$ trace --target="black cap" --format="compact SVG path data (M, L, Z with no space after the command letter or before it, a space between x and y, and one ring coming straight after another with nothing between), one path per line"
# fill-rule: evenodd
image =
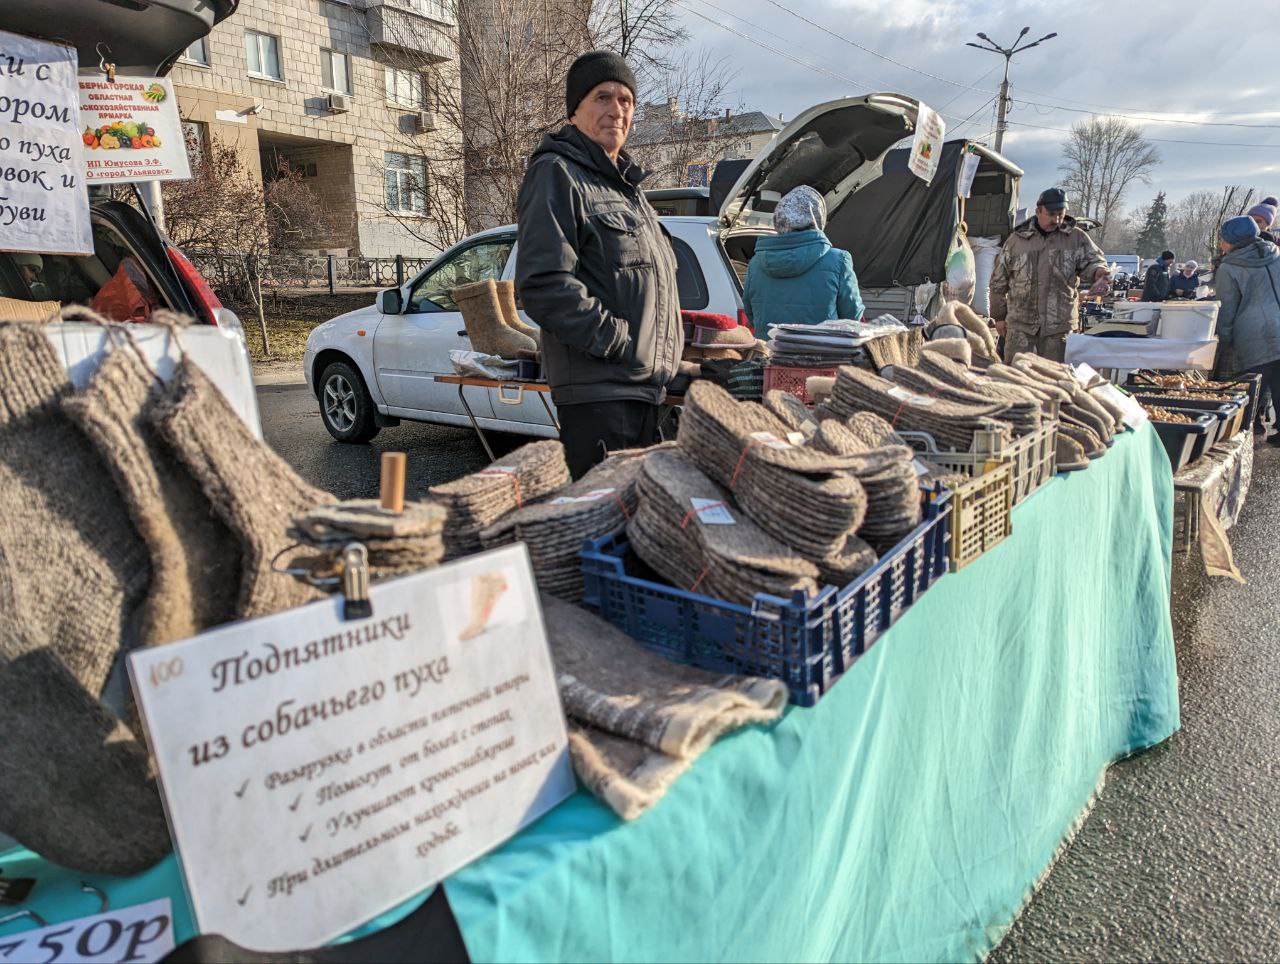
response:
M1068 204L1066 193L1062 188L1055 187L1044 190L1037 200L1037 207L1041 206L1049 210L1064 210Z
M635 97L637 90L636 78L624 59L612 51L591 51L578 57L570 67L566 80L566 106L567 116L572 116L583 99L598 85L610 81L615 81L628 87Z

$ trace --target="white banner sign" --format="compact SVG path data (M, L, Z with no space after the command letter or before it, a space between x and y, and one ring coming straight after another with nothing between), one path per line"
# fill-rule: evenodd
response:
M78 126L76 75L78 58L74 48L0 31L0 249L33 253L88 254L94 252L84 169L83 147Z
M131 906L11 935L0 936L0 962L40 962L44 964L102 964L119 961L134 964L150 964L165 957L175 946L170 899L166 898L143 904Z
M908 168L927 183L931 183L939 165L945 134L945 123L939 114L921 102L918 112Z
M174 93L169 79L118 76L113 84L100 71L79 78L80 113L88 179L92 182L136 180L170 180L190 178L191 174Z
M519 544L371 588L372 618L344 623L338 598L209 632L188 641L132 653L130 675L157 762L169 819L199 929L263 952L303 949L329 941L419 893L506 839L574 792L564 720L526 548Z

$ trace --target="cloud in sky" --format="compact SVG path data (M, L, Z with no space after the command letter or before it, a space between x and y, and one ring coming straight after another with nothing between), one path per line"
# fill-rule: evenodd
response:
M735 94L744 106L790 117L819 101L884 89L909 93L947 114L948 133L981 138L993 133L994 96L1001 78L1003 59L964 45L980 30L1006 46L1028 25L1028 40L1056 30L1058 37L1015 57L1011 71L1013 106L1003 152L1024 169L1023 199L1058 181L1062 140L1065 129L1096 111L1153 117L1137 121L1164 158L1149 184L1132 187L1125 203L1132 208L1164 189L1174 201L1194 191L1242 183L1280 194L1280 82L1273 82L1277 0L1217 0L1210 11L1200 0L1168 0L1157 6L1118 0L1078 0L1066 6L1016 0L677 0L694 45L726 58L736 67ZM907 69L860 50L840 36L916 69ZM727 30L726 26L777 49L771 52ZM837 75L840 80L794 62L790 56ZM789 8L819 25L808 24L783 8Z

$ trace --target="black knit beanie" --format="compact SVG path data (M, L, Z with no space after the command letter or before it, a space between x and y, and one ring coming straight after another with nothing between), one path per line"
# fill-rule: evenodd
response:
M597 85L609 81L615 81L628 87L634 96L637 90L637 84L634 74L621 56L609 51L591 51L578 57L569 69L566 80L566 106L567 116L572 116L581 102Z

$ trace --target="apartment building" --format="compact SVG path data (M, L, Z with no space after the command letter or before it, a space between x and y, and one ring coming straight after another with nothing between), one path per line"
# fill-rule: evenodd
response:
M308 179L334 216L332 229L302 239L302 246L317 253L375 257L432 255L441 247L432 238L431 205L451 205L454 200L435 193L429 164L435 139L459 137L457 131L444 130L431 106L440 84L457 84L457 35L452 0L241 0L237 12L188 49L172 72L189 152L197 155L218 143L235 148L253 177L269 179L284 165Z
M706 187L717 163L722 160L754 158L783 126L783 118L755 110L735 113L729 108L721 115L709 117L692 117L682 112L679 102L673 98L664 103L643 103L638 109L628 148L638 161L654 173L644 186L651 188Z

